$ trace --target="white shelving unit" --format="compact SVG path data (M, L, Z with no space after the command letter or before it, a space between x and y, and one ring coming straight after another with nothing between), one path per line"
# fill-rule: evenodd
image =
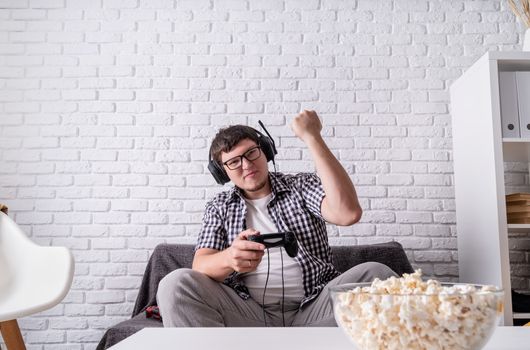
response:
M499 71L530 71L530 52L488 52L474 64L452 85L450 90L451 96L455 192L460 282L500 285L505 291L504 325L513 325L513 318L527 318L530 314L513 314L512 309L508 232L530 232L530 224L507 225L507 220L505 198L504 161L519 161L530 162L530 139L502 138L499 89Z

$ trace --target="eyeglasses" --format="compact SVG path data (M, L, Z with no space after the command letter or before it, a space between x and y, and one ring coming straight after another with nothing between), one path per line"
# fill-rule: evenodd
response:
M260 145L255 147L251 148L248 150L243 154L232 158L223 163L226 166L231 170L235 170L241 167L243 162L243 158L247 159L247 161L251 161L255 160L260 157L261 153L261 149Z

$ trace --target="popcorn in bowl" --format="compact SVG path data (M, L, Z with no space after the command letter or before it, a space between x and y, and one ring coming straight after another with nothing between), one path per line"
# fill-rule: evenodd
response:
M493 286L441 283L435 280L422 281L420 269L413 274L405 274L400 278L392 277L384 281L376 279L371 283L353 283L332 287L330 291L336 321L358 348L363 350L372 349L430 349L480 349L486 344L499 320L503 307L503 291Z

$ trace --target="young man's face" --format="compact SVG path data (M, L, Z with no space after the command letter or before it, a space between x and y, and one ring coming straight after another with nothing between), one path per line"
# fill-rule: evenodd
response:
M267 161L262 149L256 149L257 145L255 142L249 139L243 139L231 150L227 153L221 152L221 160L224 169L233 183L238 187L243 190L246 197L251 199L255 199L263 197L267 195L271 192L269 182ZM237 157L244 155L251 159L257 157L256 159L248 161L245 157ZM238 165L240 165L237 169L230 169ZM225 162L229 161L227 166Z

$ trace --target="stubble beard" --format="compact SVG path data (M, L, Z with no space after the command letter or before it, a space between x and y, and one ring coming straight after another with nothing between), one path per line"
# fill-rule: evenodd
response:
M245 191L250 192L255 192L259 191L265 187L268 179L264 179L264 180L253 187L251 188L245 188Z

